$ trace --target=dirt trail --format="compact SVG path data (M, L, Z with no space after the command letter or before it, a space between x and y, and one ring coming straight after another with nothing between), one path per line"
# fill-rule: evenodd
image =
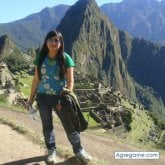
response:
M45 163L39 159L44 157L45 153L45 152L44 148L40 147L40 146L35 144L30 141L25 137L13 130L9 127L10 126L0 124L0 142L1 140L0 147L0 164L4 164L8 162L9 163L10 161L10 164L17 164L21 163L23 164L25 160L26 162L27 163L33 161L34 164L36 161L40 161L40 165L41 164Z
M161 165L165 164L165 157L164 155L160 155L160 159L154 160L116 160L114 159L114 155L115 151L144 151L137 148L131 145L124 144L107 138L94 135L87 132L85 132L81 134L81 136L82 144L87 151L88 152L94 157L100 160L104 160L104 163L99 164L102 165L120 165L118 164L127 165L133 165L131 164L137 165L141 164L146 165ZM28 164L28 161L32 161L30 162L36 165L35 161L40 162L37 164L41 164L41 165L45 163L45 152L43 148L31 142L30 143L25 145L31 147L27 149L23 147L24 149L22 150L18 148L20 144L24 144L27 139L23 137L18 140L14 137L18 134L16 132L12 132L12 129L8 130L9 128L1 125L0 129L1 130L0 135L0 142L1 140L0 147L0 164L1 164L3 160L3 163L13 161L18 162L24 159L23 164ZM38 121L32 120L29 115L22 113L18 113L5 108L0 108L0 114L1 118L2 116L6 117L10 119L15 119L22 123L31 129L33 129L37 134L41 134L42 130L40 120ZM69 150L72 151L72 149L66 137L66 135L62 127L57 124L57 126L55 123L55 128L56 138L57 144L60 145ZM59 162L63 162L57 164L65 164L69 165L70 164L74 165L72 160L68 161L62 160L64 159L59 159ZM2 138L5 133L2 133L7 130L8 132L5 134L13 137L11 138ZM15 146L17 146L15 152L14 150ZM4 155L6 156L2 156L2 153L6 154ZM1 128L2 126L3 128L2 130ZM1 144L2 142L3 140L3 144ZM23 135L18 135L21 136ZM11 164L14 165L16 164Z

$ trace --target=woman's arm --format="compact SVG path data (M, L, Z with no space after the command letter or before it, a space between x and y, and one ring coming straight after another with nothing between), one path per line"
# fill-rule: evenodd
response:
M38 74L37 67L35 67L35 71L32 83L31 87L31 91L29 100L29 104L32 105L34 101L37 89L38 84L39 82L39 78Z
M66 74L67 84L67 88L72 91L74 86L74 67L69 67L68 69L67 67Z

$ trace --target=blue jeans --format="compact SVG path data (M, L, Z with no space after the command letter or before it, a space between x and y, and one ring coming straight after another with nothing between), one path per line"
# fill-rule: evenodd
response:
M58 95L37 94L36 100L38 105L40 115L42 123L43 131L44 138L46 146L49 149L56 149L55 135L53 129L53 118L52 113L58 103L58 102L60 98ZM80 133L72 129L68 129L68 123L70 123L65 116L62 109L57 111L56 110L57 115L58 115L65 130L69 141L70 141L71 145L72 145L73 151L75 154L79 152L83 149L81 145L80 137Z

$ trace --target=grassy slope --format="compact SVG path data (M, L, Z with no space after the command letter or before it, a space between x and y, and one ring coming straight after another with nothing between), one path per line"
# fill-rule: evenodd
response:
M23 93L27 98L30 94L31 87L33 76L28 75L27 77L22 77L17 75L17 77L19 80L19 88L22 93L23 91Z
M135 109L127 102L123 102L123 105L126 107L131 111L132 115L132 121L130 125L131 127L131 131L129 131L126 140L127 142L138 146L142 148L148 149L150 150L154 150L157 148L161 148L157 146L157 143L160 147L159 140L162 133L163 136L164 132L165 131L161 131L155 124L148 111L147 110L143 110ZM160 152L164 152L162 148ZM151 134L152 132L152 136Z

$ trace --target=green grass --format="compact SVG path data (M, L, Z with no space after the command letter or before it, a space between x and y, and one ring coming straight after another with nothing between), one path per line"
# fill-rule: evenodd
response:
M132 115L132 121L130 125L131 129L131 131L129 131L127 138L128 141L132 143L138 143L139 141L139 139L144 139L144 136L145 138L147 134L150 130L150 128L154 123L150 116L148 116L145 110L133 109L133 106L131 105L126 101L124 102L123 100L122 104L129 109Z
M89 112L83 112L85 118L88 122L89 126L88 124L88 128L91 128L96 127L101 125L97 123L94 119L89 116Z
M8 102L6 96L4 94L0 94L0 105L3 106L7 104L8 104Z
M28 97L30 94L31 87L33 76L29 75L26 77L22 77L19 75L17 75L17 77L19 81L19 89L22 93L23 92L24 95ZM27 84L25 86L22 84Z
M132 117L133 119L130 126L131 126L131 130L128 135L128 137L127 137L129 141L133 141L137 142L141 139L144 139L149 132L151 128L150 127L154 124L151 118L146 115L145 111L141 111L137 110L136 112L132 113Z
M128 104L130 103L126 101L122 101L122 104L129 109L132 115L132 121L130 125L131 129L128 133L127 136L127 138L125 140L126 143L132 144L138 147L147 149L148 150L158 150L162 153L164 153L163 145L159 142L159 139L161 135L161 133L163 138L163 133L155 123L149 111L145 110L134 109L132 105ZM153 135L152 136L149 134L153 133ZM150 139L151 137L152 139L152 140Z

